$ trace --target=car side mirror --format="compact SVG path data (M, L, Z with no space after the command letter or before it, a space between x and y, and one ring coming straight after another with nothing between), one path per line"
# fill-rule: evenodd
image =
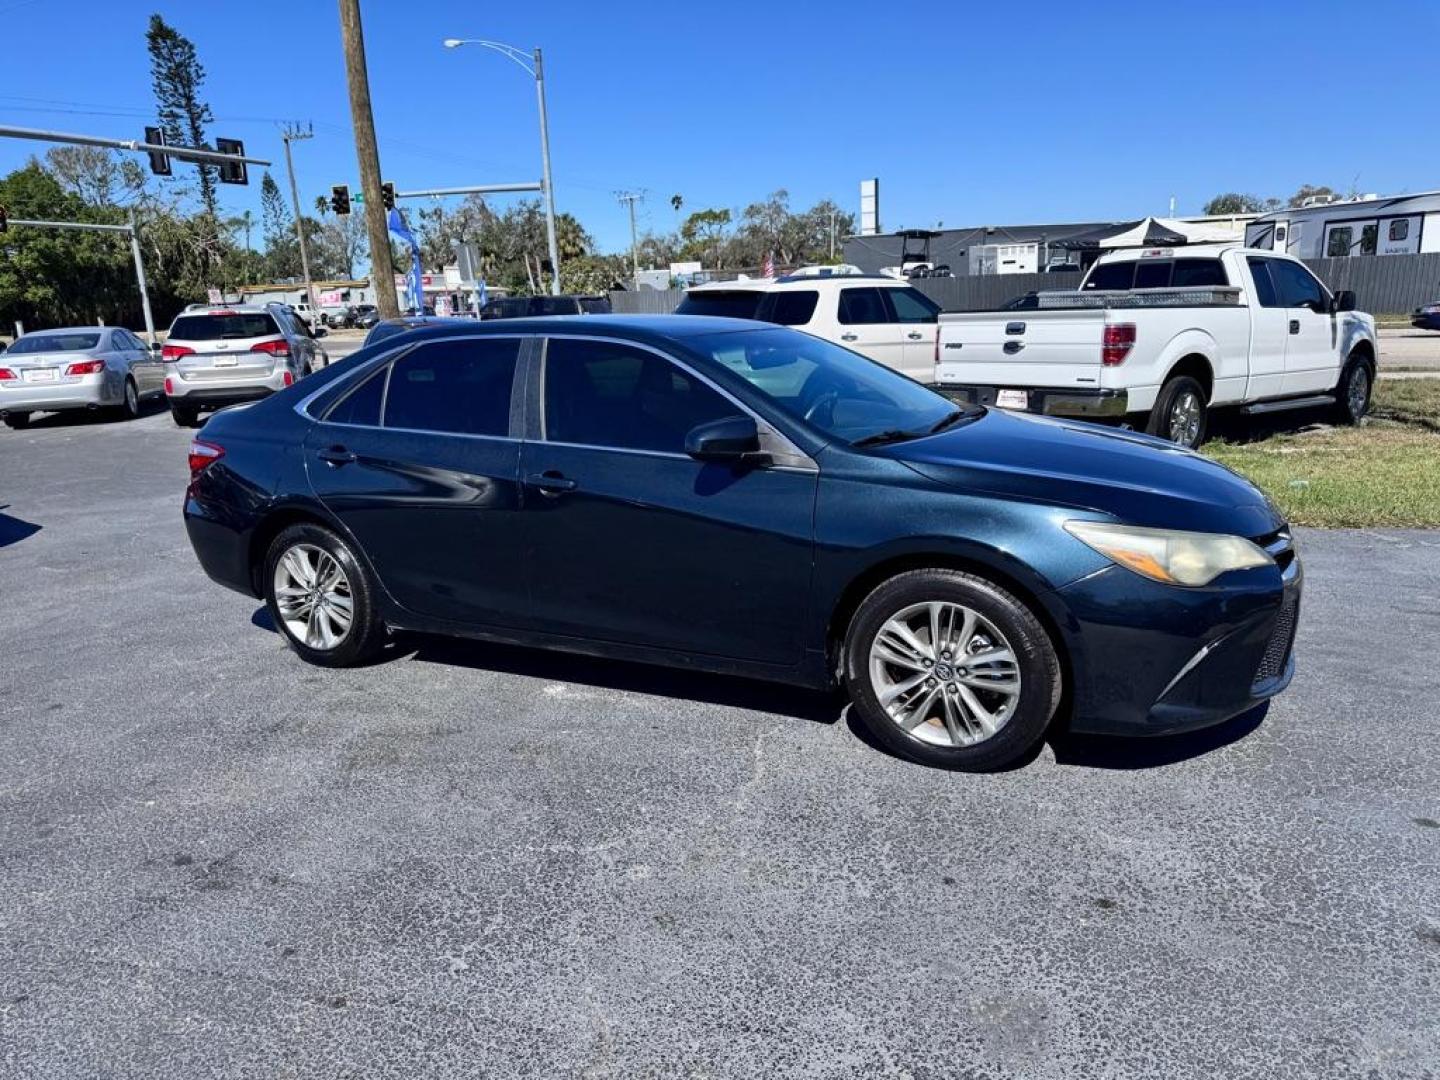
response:
M1332 297L1331 309L1335 312L1343 312L1354 311L1357 305L1355 292L1351 290L1341 290Z
M758 428L753 418L746 416L735 416L702 424L692 429L686 436L685 451L690 457L703 462L720 462L741 463L759 466L770 463L770 456L761 451Z

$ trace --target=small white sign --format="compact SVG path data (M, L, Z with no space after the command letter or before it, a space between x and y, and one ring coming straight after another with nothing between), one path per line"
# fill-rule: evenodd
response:
M207 298L209 303L217 305L223 303L223 296L220 289L210 286L207 290Z
M1026 390L1012 389L1003 389L998 391L996 402L998 407L1008 409L1026 409L1028 405L1028 394Z

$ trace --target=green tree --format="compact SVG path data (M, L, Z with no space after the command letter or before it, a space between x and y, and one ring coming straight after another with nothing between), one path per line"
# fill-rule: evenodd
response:
M1257 213L1262 211L1264 203L1256 196L1234 192L1228 192L1216 196L1206 203L1202 209L1203 214L1210 216Z
M710 208L692 212L679 227L679 253L683 259L700 262L715 268L723 268L723 257L732 221L731 210Z
M273 281L297 277L301 272L298 245L294 231L294 219L277 183L267 169L263 174L261 185L261 215L264 246L263 261L265 275Z
M151 73L160 126L169 142L194 147L208 147L204 127L214 119L209 105L201 100L200 92L206 75L192 42L172 27L158 14L152 14L145 39L151 60ZM202 205L209 217L218 221L215 166L201 165L197 167Z
M1328 186L1317 186L1305 184L1301 186L1289 199L1286 205L1292 208L1299 207L1308 199L1313 197L1336 196L1335 190Z

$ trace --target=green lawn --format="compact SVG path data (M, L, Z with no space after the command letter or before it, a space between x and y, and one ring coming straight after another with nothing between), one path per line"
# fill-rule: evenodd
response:
M1380 380L1372 414L1361 427L1311 427L1270 432L1257 425L1239 441L1214 441L1205 446L1204 453L1245 475L1265 490L1293 523L1325 527L1403 526L1408 527L1440 527L1440 379Z

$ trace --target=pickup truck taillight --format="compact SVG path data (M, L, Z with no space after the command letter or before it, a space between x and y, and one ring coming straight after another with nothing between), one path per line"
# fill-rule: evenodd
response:
M1135 345L1136 339L1136 324L1119 323L1121 324L1108 324L1103 328L1102 343L1102 366L1117 366L1124 362Z

